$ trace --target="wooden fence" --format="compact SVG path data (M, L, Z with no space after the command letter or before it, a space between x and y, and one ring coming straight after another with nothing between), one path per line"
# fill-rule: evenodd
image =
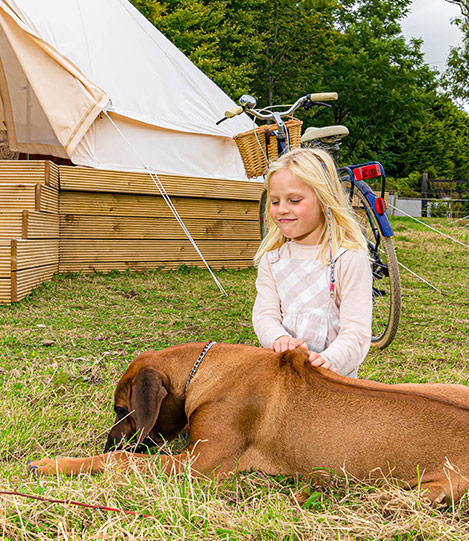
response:
M422 216L439 215L451 217L463 217L469 215L469 180L428 179L428 175L424 173L421 178L422 208Z

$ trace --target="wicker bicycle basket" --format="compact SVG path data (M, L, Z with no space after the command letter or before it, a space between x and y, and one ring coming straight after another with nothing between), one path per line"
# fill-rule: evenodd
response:
M241 156L246 172L248 178L260 176L266 173L269 162L275 160L278 156L278 148L276 136L270 134L279 128L275 123L271 125L263 126L238 134L234 138ZM284 123L288 132L288 136L291 149L300 147L302 121L295 119L291 119Z

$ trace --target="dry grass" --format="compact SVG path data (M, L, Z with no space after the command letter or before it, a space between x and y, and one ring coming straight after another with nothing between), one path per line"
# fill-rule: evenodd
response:
M469 539L469 504L466 498L450 509L435 509L415 493L407 492L388 482L378 485L337 478L326 489L309 488L303 479L267 476L257 473L240 474L221 483L191 477L189 467L185 475L170 478L159 472L157 459L149 472L143 474L134 469L120 474L109 470L102 476L35 478L26 473L26 460L45 456L94 454L103 450L106 432L114 419L111 410L113 387L128 363L141 351L193 340L213 340L257 344L249 321L254 294L255 270L218 272L218 277L231 295L222 299L205 270L183 269L176 272L160 273L58 276L24 301L11 307L0 307L0 489L135 511L151 518L0 495L0 530L4 539L239 539L440 540ZM468 384L467 282L469 265L468 250L405 220L395 219L396 245L401 261L436 285L443 293L437 293L407 273L403 273L404 310L400 330L394 343L387 350L371 352L362 368L360 376L388 382L403 381L436 381ZM437 225L468 244L467 229L451 226L438 219ZM298 505L305 489L309 490L305 505Z

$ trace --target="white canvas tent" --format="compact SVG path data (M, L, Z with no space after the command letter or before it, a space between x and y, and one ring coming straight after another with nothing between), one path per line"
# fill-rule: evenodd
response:
M69 159L76 164L105 169L139 171L149 168L159 173L210 178L246 179L244 169L232 136L252 128L251 121L245 114L216 126L224 111L234 106L233 101L196 67L126 0L0 0L0 97L11 150L34 154L52 155Z

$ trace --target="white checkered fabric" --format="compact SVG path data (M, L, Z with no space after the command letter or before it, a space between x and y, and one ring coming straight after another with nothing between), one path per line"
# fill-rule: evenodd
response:
M278 250L273 250L269 255L273 275L281 303L282 325L291 336L304 340L311 351L322 352L338 334L339 320L337 307L330 294L330 271L328 266L323 265L320 261L308 259L293 259L279 255Z

